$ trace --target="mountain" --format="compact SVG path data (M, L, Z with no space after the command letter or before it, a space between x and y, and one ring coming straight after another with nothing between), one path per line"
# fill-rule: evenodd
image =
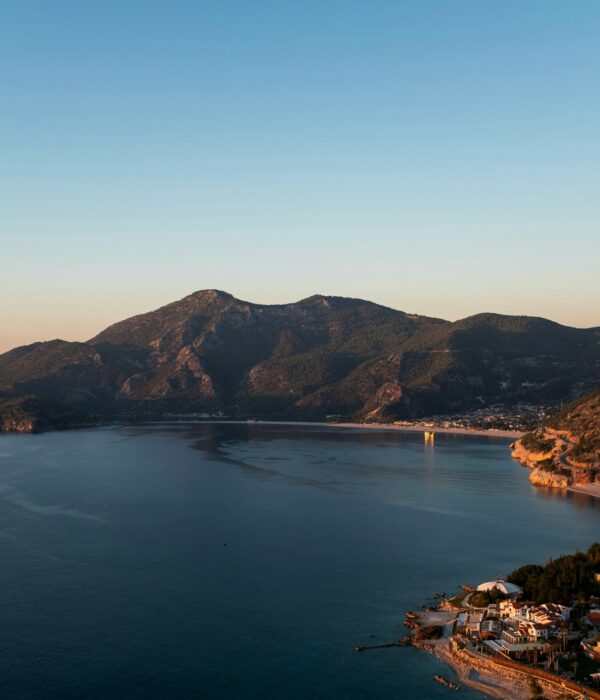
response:
M33 397L63 407L63 415L84 410L95 416L159 416L166 411L220 411L239 417L324 418L328 413L365 420L387 420L462 411L492 404L547 403L570 399L600 384L600 329L577 330L538 318L481 314L454 323L406 313L362 300L316 295L292 304L263 305L242 301L218 290L203 290L161 308L112 325L87 342L52 341L20 347L0 355L0 398L5 402L20 397Z

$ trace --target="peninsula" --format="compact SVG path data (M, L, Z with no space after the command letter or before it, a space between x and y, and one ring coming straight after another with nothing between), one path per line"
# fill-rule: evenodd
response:
M523 436L514 443L512 455L520 462L531 469L530 480L533 484L560 489L578 491L600 497L600 392L596 392L565 406L537 429Z
M600 700L600 544L593 544L586 552L563 556L550 561L544 566L529 564L514 571L503 580L488 581L473 587L463 584L458 595L435 594L438 603L421 611L407 613L405 625L413 631L399 646L413 645L430 651L454 669L460 681L492 697L505 698L572 698L585 697Z

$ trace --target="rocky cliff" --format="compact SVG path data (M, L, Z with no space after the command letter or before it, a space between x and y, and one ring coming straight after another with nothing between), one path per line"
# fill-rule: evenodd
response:
M534 470L530 476L532 483L560 488L565 488L571 484L588 484L600 482L600 392L596 392L567 405L547 420L546 425L536 431L525 435L514 443L512 456L522 464Z
M573 482L571 475L567 472L560 472L553 469L545 469L541 467L536 467L530 472L529 479L531 483L537 486L542 486L550 488L567 489Z

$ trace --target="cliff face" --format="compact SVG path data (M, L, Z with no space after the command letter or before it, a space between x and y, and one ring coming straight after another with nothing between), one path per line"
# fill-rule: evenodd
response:
M571 477L564 473L559 473L555 471L549 471L540 467L537 467L532 470L529 476L529 479L531 483L537 486L542 486L551 488L566 489L573 483L572 477Z
M0 424L0 431L5 432L16 432L31 433L36 431L36 425L35 418L23 418L21 419L14 418L10 419L3 419Z
M566 436L572 446L566 459L575 468L583 469L593 467L600 467L600 390L569 404L561 409L558 413L550 418L548 422L548 429Z
M242 301L217 290L204 290L154 311L114 324L86 343L55 341L30 345L0 355L0 396L9 399L30 395L79 411L116 415L160 415L165 411L222 411L235 417L322 418L331 413L357 419L383 421L462 411L491 404L542 403L571 397L571 392L593 384L600 361L600 337L597 331L572 329L541 319L482 314L455 323L409 314L358 299L316 296L291 304L267 306Z
M513 445L512 450L512 457L528 468L534 469L542 462L552 459L554 452L554 448L550 450L528 448L522 443L522 439L517 439Z
M5 432L35 432L37 425L37 417L38 407L35 401L27 398L0 401L0 431Z
M530 476L532 483L565 489L569 484L588 484L600 482L600 391L568 405L555 415L549 418L544 428L524 436L514 443L512 456L522 464L534 470Z
M7 432L24 432L29 433L41 431L51 428L55 429L93 425L106 422L107 417L100 413L92 413L81 406L77 406L43 399L33 396L26 396L8 399L0 399L0 431Z

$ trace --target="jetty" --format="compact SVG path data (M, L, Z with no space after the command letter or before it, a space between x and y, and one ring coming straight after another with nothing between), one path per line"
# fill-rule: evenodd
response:
M391 642L372 645L357 645L354 649L358 652L369 650L396 647L401 647L412 646L413 642L412 638L407 636L399 640L396 640Z

